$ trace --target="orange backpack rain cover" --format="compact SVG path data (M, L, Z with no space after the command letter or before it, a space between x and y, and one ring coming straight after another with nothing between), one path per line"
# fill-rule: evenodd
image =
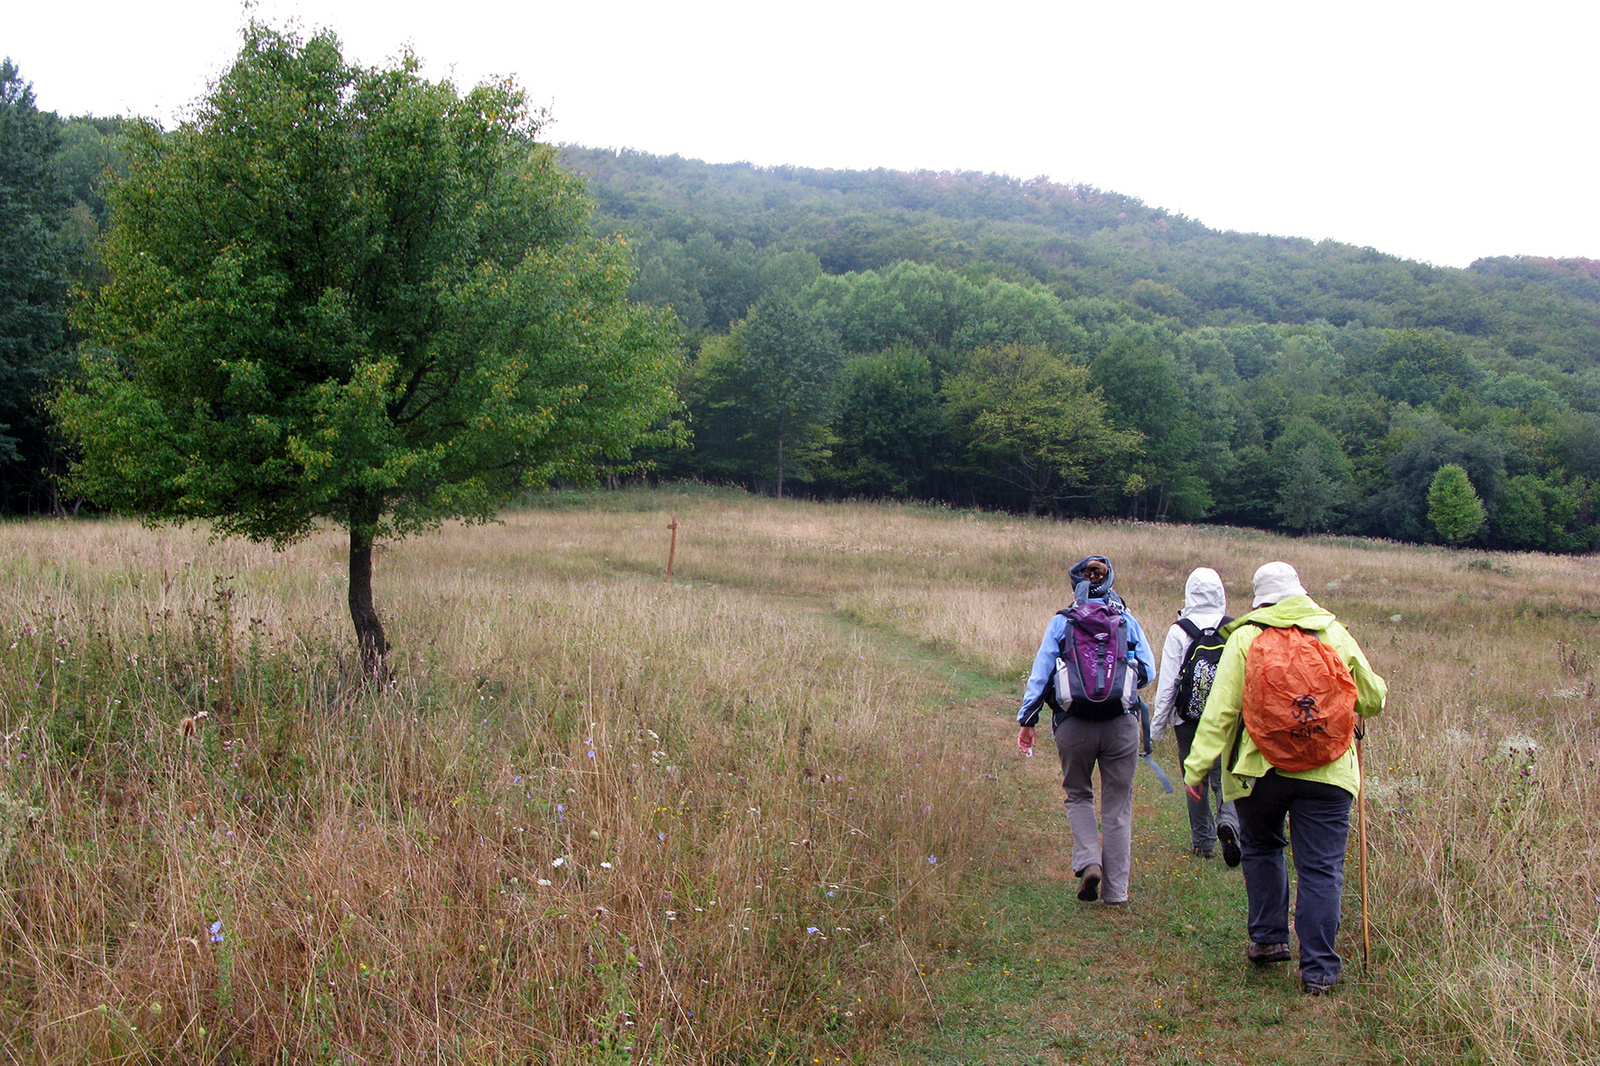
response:
M1265 627L1248 649L1241 709L1246 729L1265 759L1280 771L1306 771L1331 763L1350 749L1356 724L1357 688L1350 673L1333 648L1319 640L1315 634L1296 627Z

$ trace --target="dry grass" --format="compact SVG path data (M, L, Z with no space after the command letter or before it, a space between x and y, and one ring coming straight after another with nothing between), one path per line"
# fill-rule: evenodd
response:
M377 691L357 685L344 611L343 543L325 535L283 554L118 522L0 526L5 636L0 645L0 1049L21 1061L660 1062L807 1061L818 1047L857 1057L930 1009L919 962L982 904L965 893L964 860L1004 841L996 782L961 724L936 719L926 673L881 651L862 634L902 633L1015 688L1075 559L1096 551L1114 559L1122 593L1158 640L1193 565L1218 568L1242 612L1253 567L1275 556L1294 561L1313 594L1344 618L1392 687L1391 707L1366 742L1380 998L1414 1059L1580 1063L1594 1048L1600 917L1600 739L1593 679L1600 600L1590 560L1461 554L1146 526L1061 524L867 505L809 506L707 496L628 494L583 507L531 510L391 546L377 561L377 595L397 648L395 683ZM662 581L671 515L680 521L673 582Z
M455 530L386 553L380 587L403 655L394 684L376 692L356 686L338 616L337 539L322 537L286 556L209 545L193 535L111 523L76 526L84 551L57 525L7 526L4 746L0 774L7 893L0 916L0 1045L14 1058L41 1061L602 1061L711 1062L816 1043L861 1046L927 1003L916 968L928 934L962 905L954 889L986 779L957 765L956 737L924 735L905 711L921 699L921 681L869 659L828 625L713 588L676 586L569 565L551 548L548 569L499 541L505 530Z

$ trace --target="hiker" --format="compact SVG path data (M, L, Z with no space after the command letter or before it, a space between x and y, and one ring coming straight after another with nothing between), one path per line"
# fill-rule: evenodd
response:
M1294 568L1283 561L1260 566L1253 578L1253 611L1230 624L1211 693L1183 770L1190 800L1200 798L1200 786L1216 758L1223 758L1223 798L1235 802L1248 906L1248 960L1260 966L1289 961L1289 876L1284 854L1286 817L1297 878L1294 925L1299 944L1299 974L1305 994L1326 994L1340 978L1341 959L1334 946L1340 922L1344 865L1352 802L1360 787L1360 762L1351 740L1359 718L1382 713L1388 689L1343 625L1307 595ZM1272 671L1297 668L1299 680L1289 684Z
M1080 878L1077 899L1120 906L1128 900L1131 859L1133 784L1141 737L1137 688L1146 685L1156 669L1144 631L1113 588L1114 571L1107 557L1096 555L1084 558L1069 570L1074 592L1074 606L1053 616L1047 625L1027 683L1019 717L1018 747L1031 754L1042 705L1052 707L1052 730L1062 769L1062 781L1072 837L1073 875ZM1113 657L1079 657L1074 648L1103 646L1083 643L1097 619L1110 626L1118 644ZM1105 684L1084 689L1083 667L1064 665L1058 675L1057 663L1091 663L1093 675ZM1097 763L1100 770L1100 810L1097 822L1092 774Z
M1230 619L1226 614L1226 590L1216 570L1201 566L1193 570L1186 580L1184 604L1164 640L1152 716L1150 744L1158 742L1170 726L1177 742L1180 767L1188 757L1225 638L1218 632ZM1238 823L1233 804L1223 799L1220 758L1199 784L1200 799L1188 799L1192 855L1211 860L1220 841L1225 862L1230 868L1239 866L1242 856L1236 839Z

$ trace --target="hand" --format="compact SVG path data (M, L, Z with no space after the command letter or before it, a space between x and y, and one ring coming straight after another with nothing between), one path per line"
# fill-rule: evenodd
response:
M1030 754L1035 744L1036 736L1036 728L1029 726L1020 727L1017 742L1019 749L1026 754Z
M1203 796L1199 786L1186 783L1185 790L1187 796L1190 801L1197 803L1203 802Z

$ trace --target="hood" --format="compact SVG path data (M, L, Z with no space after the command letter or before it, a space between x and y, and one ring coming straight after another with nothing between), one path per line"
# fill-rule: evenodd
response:
M1296 626L1311 631L1323 631L1336 621L1335 615L1318 604L1305 594L1289 595L1276 603L1255 609L1226 628L1228 633L1244 622L1255 622L1274 627Z
M1069 574L1074 592L1074 602L1081 603L1089 599L1101 599L1120 604L1122 599L1113 589L1114 579L1114 569L1106 556L1092 555L1083 558L1070 569ZM1103 582L1097 585L1091 585L1085 573L1086 564L1098 560L1106 567L1107 576Z
M1226 614L1227 594L1220 575L1212 568L1200 567L1191 572L1186 582L1184 607L1179 612L1180 619L1199 614Z

